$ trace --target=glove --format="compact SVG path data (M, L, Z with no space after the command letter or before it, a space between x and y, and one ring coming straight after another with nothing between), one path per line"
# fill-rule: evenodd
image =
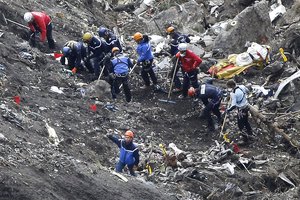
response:
M77 70L77 68L75 67L71 70L73 74L76 74Z

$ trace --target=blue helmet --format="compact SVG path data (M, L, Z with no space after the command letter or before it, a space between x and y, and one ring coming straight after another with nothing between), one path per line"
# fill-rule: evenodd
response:
M107 28L103 27L99 27L98 33L100 37L104 37L105 36L107 32Z
M62 52L64 56L68 56L66 55L70 54L71 50L71 48L67 46L65 46L64 48L63 46Z

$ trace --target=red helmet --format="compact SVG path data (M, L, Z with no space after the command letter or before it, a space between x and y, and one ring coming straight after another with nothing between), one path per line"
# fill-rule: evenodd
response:
M193 97L195 94L195 88L191 87L188 89L188 96Z
M134 133L132 131L128 130L125 132L125 138L126 136L129 137L133 138L134 137Z

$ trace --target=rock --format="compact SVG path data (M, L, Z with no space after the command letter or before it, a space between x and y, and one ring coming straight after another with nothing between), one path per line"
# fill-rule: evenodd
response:
M296 72L297 72L298 68L295 66L290 65L285 68L284 69L283 74L282 72L282 77L289 77Z
M232 194L236 197L240 196L244 193L243 192L240 188L240 187L233 183L227 183L226 187L224 191L226 192L224 193L227 193L231 195Z
M203 25L199 26L204 18L204 13L202 7L195 1L188 1L188 2L181 5L180 6L184 11L185 12L181 12L178 8L178 6L173 6L166 10L159 13L155 16L155 21L153 20L149 21L149 23L147 23L148 30L153 33L162 34L159 32L165 32L165 30L158 30L162 28L160 27L165 27L168 23L172 23L178 30L183 32L184 33L198 32L202 32L204 29ZM180 24L176 24L176 22L180 22ZM193 30L198 30L196 31Z
M276 61L268 65L263 69L263 73L266 75L271 75L272 73L272 75L277 73L281 71L282 70L284 65L283 63L279 61Z
M182 171L178 171L176 172L175 172L173 180L174 181L176 182L181 181L184 179L184 173Z
M110 98L110 86L106 81L102 80L96 81L98 80L96 80L88 86L86 91L86 95L91 98L96 97L100 99L100 100L104 100L108 98Z
M245 6L249 6L255 2L255 0L238 0L238 3L241 5Z
M253 41L258 43L262 43L261 39L266 38L268 39L272 37L274 30L272 26L268 15L269 7L267 1L262 1L252 6L248 7L236 16L233 20L237 22L234 26L227 31L222 32L222 34L218 35L214 42L214 48L221 49L227 54L234 53L232 52L238 53L243 52L246 41Z
M1 132L0 134L0 142L2 143L8 141L8 140Z

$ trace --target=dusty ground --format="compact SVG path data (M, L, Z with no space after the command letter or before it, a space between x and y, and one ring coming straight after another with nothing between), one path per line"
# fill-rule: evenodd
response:
M129 128L136 132L136 141L148 145L151 132L156 146L160 143L167 144L171 142L175 143L178 147L194 154L205 151L213 145L218 138L219 130L213 133L206 133L205 123L198 118L199 112L193 110L192 99L178 100L174 94L171 98L176 100L176 104L164 103L158 99L167 99L167 94L155 92L151 89L145 91L140 89L141 80L137 75L133 75L132 83L133 95L133 102L126 104L121 96L115 104L119 110L113 112L105 108L106 101L101 102L82 97L78 83L88 81L80 75L70 77L63 72L59 62L43 53L52 53L45 47L41 45L40 50L30 48L25 41L27 37L25 30L16 26L11 25L7 26L0 19L0 29L4 34L0 37L1 73L1 116L0 120L1 132L5 138L0 138L0 181L0 199L109 199L188 199L187 191L194 193L190 199L204 199L211 193L203 189L204 185L211 187L209 191L219 188L219 196L223 199L284 199L288 194L288 199L299 199L299 189L279 180L276 174L285 172L297 187L300 174L298 159L290 155L286 147L278 141L267 142L259 129L255 126L258 139L254 144L242 149L247 158L259 155L264 155L270 159L268 165L260 168L266 173L253 172L249 174L246 170L237 169L235 175L228 175L222 172L209 169L205 171L207 176L203 182L187 178L182 181L170 183L158 180L145 182L142 177L136 178L129 177L129 182L125 183L109 172L114 166L118 152L117 148L104 135L111 130L118 130L123 131ZM10 3L0 1L0 11L8 18L23 24L22 17L24 12L28 10L44 10L52 14L64 12L64 18L54 17L55 30L54 35L59 50L67 40L80 38L83 24L108 25L111 21L115 22L114 15L102 13L100 9L96 9L88 2L93 2L94 6L99 5L93 1L75 1L50 1L35 5L34 1L17 0ZM246 195L242 197L236 197L231 193L224 192L228 182L236 184L245 192L256 191L264 191ZM56 147L49 144L45 121L56 130L58 136L62 142ZM20 57L20 52L25 49L36 57L32 61ZM58 94L50 91L51 86L63 87L64 94ZM22 98L19 106L14 102L13 97L18 95ZM97 111L91 111L89 105L97 103ZM200 164L196 169L202 169Z

